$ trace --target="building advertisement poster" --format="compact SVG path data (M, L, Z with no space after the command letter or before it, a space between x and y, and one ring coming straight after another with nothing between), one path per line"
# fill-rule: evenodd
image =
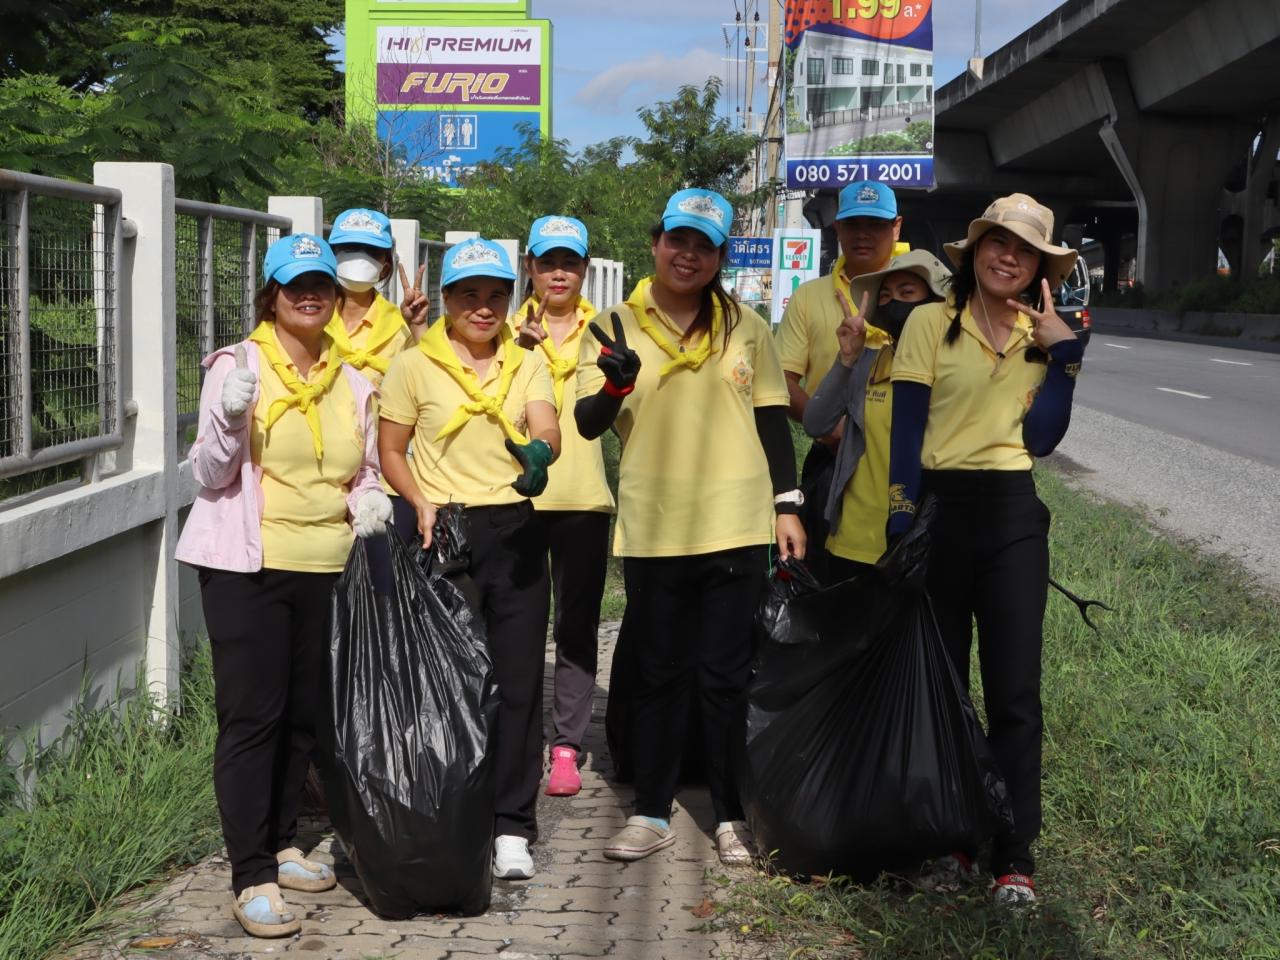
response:
M932 0L786 0L784 13L785 65L784 71L786 128L785 145L787 188L808 190L834 188L862 179L877 180L893 187L927 188L933 186L933 130L934 98Z
M406 163L419 168L426 177L449 187L460 186L464 176L482 162L495 160L504 150L519 147L529 126L545 137L550 136L551 22L518 18L507 11L526 4L485 0L450 3L399 3L394 0L348 0L346 86L348 118L376 125L379 136L394 145Z
M820 277L821 230L809 228L792 228L774 230L773 250L771 323L776 327L781 321L783 313L792 294L803 282Z

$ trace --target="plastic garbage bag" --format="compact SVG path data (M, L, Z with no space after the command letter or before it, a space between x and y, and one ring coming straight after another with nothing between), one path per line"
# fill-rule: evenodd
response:
M357 540L333 594L331 723L322 727L326 734L322 764L331 819L375 912L397 920L425 912L482 913L489 904L492 880L491 841L493 825L494 777L488 746L495 725L498 700L482 626L456 586L414 555L422 551L408 547L390 527L388 535L394 587L390 595L374 593L362 540ZM461 518L444 515L436 530L456 548ZM457 525L450 539L448 524Z
M1006 789L969 699L945 651L924 586L932 508L926 505L911 532L869 573L823 590L794 563L774 580L757 616L759 646L755 675L749 689L745 738L737 767L745 810L763 852L776 852L775 863L791 872L820 875L834 872L865 881L885 870L915 871L926 859L975 847L1012 819Z

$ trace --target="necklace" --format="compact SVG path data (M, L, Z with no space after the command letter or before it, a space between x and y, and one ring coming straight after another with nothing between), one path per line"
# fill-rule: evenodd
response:
M989 342L996 353L996 361L989 376L994 377L1000 368L1002 362L1005 358L1004 351L996 347L994 331L989 318L989 312L981 286L977 287L982 308L984 325Z

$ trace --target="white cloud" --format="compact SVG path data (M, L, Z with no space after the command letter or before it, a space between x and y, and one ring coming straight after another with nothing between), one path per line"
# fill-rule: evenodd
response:
M721 53L698 48L677 58L656 51L638 59L616 64L597 74L579 89L574 98L575 103L599 110L612 109L631 101L647 101L669 97L681 86L688 84L701 85L711 76L722 76L724 66Z

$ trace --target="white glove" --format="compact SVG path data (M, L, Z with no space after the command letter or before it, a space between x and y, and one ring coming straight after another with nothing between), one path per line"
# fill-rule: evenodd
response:
M247 368L247 359L243 345L236 345L235 350L236 368L227 375L222 388L221 401L224 414L229 418L238 417L244 414L252 400L257 386L257 376Z
M388 496L382 490L369 490L357 503L352 522L353 529L357 537L364 539L385 532L386 524L392 517L392 505Z

